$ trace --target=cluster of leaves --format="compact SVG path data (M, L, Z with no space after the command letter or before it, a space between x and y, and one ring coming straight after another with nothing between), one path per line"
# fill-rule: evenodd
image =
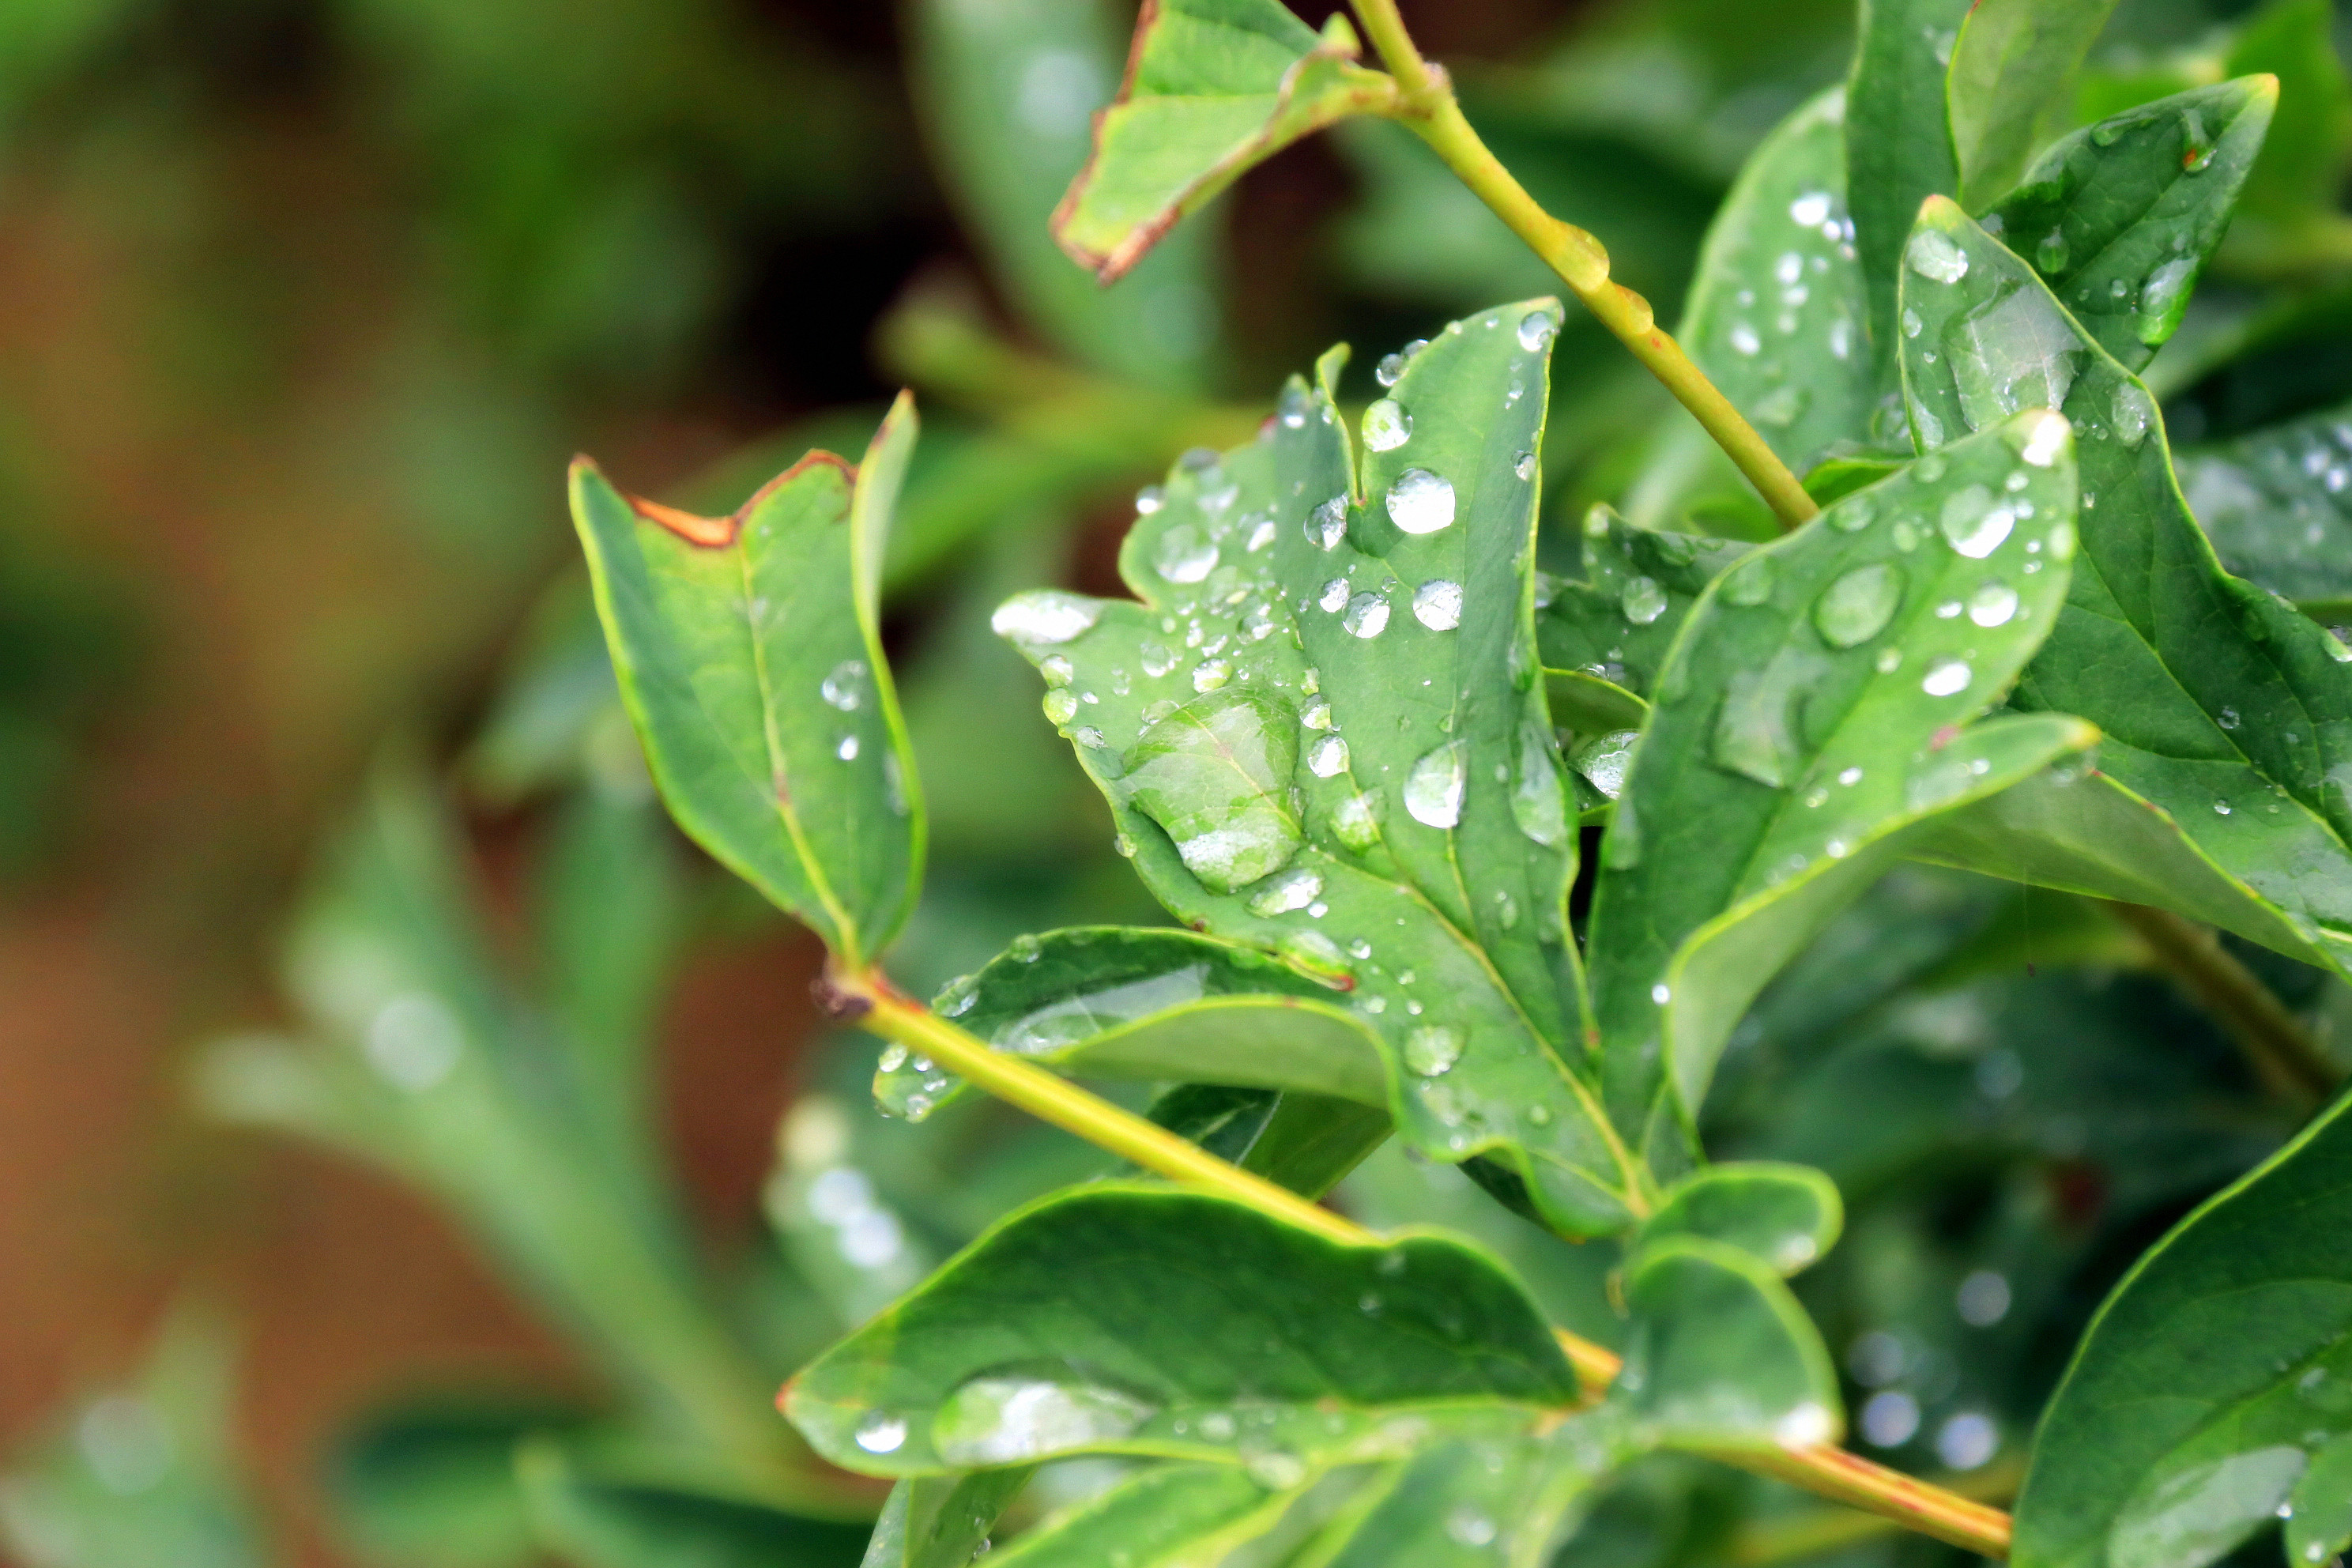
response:
M2289 0L2169 57L2084 67L2106 7L1913 0L1864 7L1848 80L1796 102L1747 157L1705 237L1678 336L1825 509L1783 539L1687 423L1594 417L1560 371L1573 310L1546 297L1471 312L1381 360L1359 408L1339 349L1283 386L1252 437L1189 450L1139 500L1118 562L1131 600L1033 589L1003 602L992 625L1045 679L1044 711L1103 796L1118 851L1179 926L1078 925L1026 936L938 994L935 1013L991 1047L1150 1101L1153 1119L1245 1168L1386 1227L1378 1240L1335 1242L1230 1200L1138 1181L988 1180L939 1152L977 1103L940 1065L894 1044L875 1080L906 1181L882 1200L837 1109L796 1114L776 1217L846 1339L746 1336L685 1262L637 1112L649 934L571 918L543 1004L528 1006L470 956L445 840L414 794L388 794L297 946L297 976L325 1048L247 1041L213 1060L217 1100L367 1152L446 1196L604 1353L625 1412L570 1425L541 1411L394 1424L368 1453L494 1530L594 1562L849 1561L856 1492L827 1492L743 1391L794 1364L784 1409L815 1456L891 1484L866 1568L961 1565L1009 1529L992 1561L1290 1566L1793 1558L1847 1543L1837 1524L1685 1455L1779 1455L1842 1437L1850 1391L1873 1447L2001 1485L2004 1435L2042 1422L2017 1516L2021 1562L2200 1568L2284 1521L2290 1556L2316 1563L2352 1544L2352 1321L2340 1308L2341 1110L2304 1130L2165 989L2106 899L2213 924L2311 1020L2342 1010L2352 925L2351 651L2324 623L2343 603L2343 411L2231 426L2231 381L2327 328L2347 102L2320 5ZM955 542L959 485L1008 506L1131 461L1182 404L1136 402L1097 446L1055 428L1083 398L1066 370L1020 426L918 458L911 404L893 408L857 465L814 453L722 518L631 499L583 465L572 492L614 670L664 802L705 851L825 938L845 982L921 973L949 951L917 908L931 814L972 810L913 687L902 713L878 623L885 587ZM1342 19L1316 34L1270 0L1173 0L1148 8L1125 89L1061 213L1064 243L1134 289L1198 262L1177 220L1288 141L1400 100ZM1181 389L1183 366L1140 363L1145 305L1072 303L1068 266L1010 220L992 232L1003 274L1061 348L1105 373ZM662 907L585 804L572 865L608 923ZM990 25L1062 48L1042 11L938 7L932 46ZM1621 1348L1625 1366L1595 1398L1551 1325ZM1042 219L1045 159L992 161L1008 212ZM1591 81L1657 41L1620 28L1557 80ZM981 140L1003 124L973 75L949 110ZM1368 122L1353 154L1414 184ZM384 1501L387 1531L427 1515L416 1490ZM2212 439L2176 455L2168 428L2187 417Z

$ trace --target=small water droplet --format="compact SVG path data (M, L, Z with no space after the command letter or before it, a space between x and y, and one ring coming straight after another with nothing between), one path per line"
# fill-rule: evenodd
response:
M1378 594L1366 592L1356 595L1348 603L1342 624L1347 631L1357 637L1369 639L1380 637L1389 621L1391 609L1387 600Z
M1099 618L1102 602L1055 590L1036 590L1018 595L999 606L992 616L992 630L998 636L1026 646L1049 646L1068 643L1092 628Z
M1361 417L1360 431L1365 445L1373 451L1388 451L1402 446L1409 439L1412 426L1412 417L1393 399L1382 398L1369 405Z
M821 696L826 703L841 711L853 711L861 705L863 686L869 669L863 660L850 659L838 664L821 682Z
M1473 1505L1465 1503L1457 1506L1446 1516L1445 1528L1448 1537L1458 1544L1473 1547L1484 1547L1495 1542L1497 1531L1495 1522Z
M1402 792L1408 813L1416 820L1435 829L1452 829L1460 820L1466 781L1466 745L1459 741L1437 747L1415 761Z
M1529 352L1541 352L1551 343L1559 327L1559 316L1548 307L1536 307L1521 317L1517 329L1517 337L1521 347Z
M1955 551L1971 559L1984 559L2008 538L2017 519L2011 505L1997 503L1990 490L1979 484L1970 485L1947 498L1939 514L1939 528Z
M2036 268L2046 275L2064 270L2070 257L2070 247L2063 226L2053 226L2037 244L2034 256Z
M1194 668L1192 677L1192 683L1196 692L1206 693L1221 689L1230 681L1233 671L1228 661L1222 658L1210 658L1202 661Z
M1969 266L1967 256L1948 236L1937 229L1923 228L1913 235L1905 250L1905 262L1914 273L1940 284L1954 284L1966 275Z
M2006 584L1996 581L1987 583L1975 591L1968 601L1968 617L1979 627L1993 628L2007 624L2017 613L2020 604L2018 593Z
M1729 331L1726 339L1732 349L1743 356L1753 356L1761 351L1761 340L1752 326L1745 322L1736 322Z
M1440 578L1424 582L1416 591L1412 603L1414 616L1425 626L1433 630L1452 630L1459 625L1463 605L1463 588L1458 583Z
M1161 576L1171 583L1188 584L1202 582L1218 563L1220 552L1217 544L1191 524L1179 524L1167 530L1158 542L1154 555L1155 566Z
M1464 1039L1460 1031L1451 1026L1432 1024L1418 1026L1408 1035L1403 1049L1406 1065L1415 1073L1425 1078L1444 1076L1458 1063L1464 1052Z
M1454 521L1455 498L1451 481L1424 468L1412 468L1405 469L1390 487L1386 498L1386 510L1392 521L1405 532L1424 535L1443 530Z
M1368 851L1380 839L1380 812L1378 797L1367 793L1360 793L1342 800L1331 811L1332 832L1344 846L1358 853Z
M1331 498L1315 507L1304 523L1305 536L1320 549L1327 551L1333 549L1346 534L1348 501L1344 494Z
M1834 647L1851 648L1878 635L1886 626L1901 602L1904 587L1903 573L1891 563L1878 563L1857 567L1841 575L1823 591L1813 608L1813 621L1818 633Z
M1928 695L1940 697L1954 695L1965 690L1972 679L1972 670L1968 663L1961 659L1944 658L1931 664L1921 682L1921 689Z
M1902 312L1901 326L1906 338L1916 338L1923 329L1924 323L1915 310L1907 308Z
M885 1454L895 1452L903 1445L908 1433L908 1425L904 1420L879 1410L867 1413L856 1428L855 1438L859 1447L869 1453Z
M1057 727L1067 724L1076 717L1079 708L1079 700L1076 694L1065 688L1055 688L1044 694L1041 706L1045 717Z
M1791 203L1788 210L1790 220L1801 227L1815 228L1830 216L1833 197L1828 192L1808 192L1800 195Z
M2213 809L2217 815L2225 816L2232 814L2232 806L2228 800L2217 797L2213 804Z
M1669 608L1669 601L1660 584L1646 575L1633 577L1623 584L1620 596L1621 606L1627 620L1637 626L1647 626L1658 620Z
M1737 606L1750 607L1764 603L1770 595L1778 573L1772 556L1758 553L1742 558L1727 575L1718 593L1722 601Z
M1331 777L1344 771L1349 763L1349 752L1347 742L1338 735L1328 735L1321 738L1309 751L1307 762L1311 773L1319 777Z
M1148 516L1159 512L1164 504L1164 491L1160 486L1153 485L1145 487L1137 492L1134 502L1136 511L1140 515Z
M1321 894L1324 880L1317 872L1302 868L1280 873L1265 883L1248 899L1247 907L1252 914L1267 918L1306 908Z
M1519 453L1514 462L1514 472L1520 480L1532 481L1538 473L1538 462L1534 453L1528 451Z

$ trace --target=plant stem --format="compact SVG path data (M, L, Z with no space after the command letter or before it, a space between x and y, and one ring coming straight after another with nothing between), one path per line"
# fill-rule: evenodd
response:
M2109 901L2105 907L2146 941L2176 984L2232 1037L2266 1086L2311 1110L2333 1097L2344 1075L2268 986L2221 944L2215 932L2169 911L2120 901Z
M1016 1056L1001 1052L897 992L875 971L830 973L820 994L831 1014L926 1057L1006 1102L1172 1181L1247 1205L1262 1213L1346 1245L1377 1244L1381 1237L1365 1227L1238 1166ZM1891 1521L1913 1531L1994 1557L2007 1554L2011 1520L1999 1510L1825 1445L1783 1451L1726 1450L1712 1457ZM1599 1398L1622 1365L1614 1352L1562 1330L1554 1331L1590 1398Z
M1401 89L1391 115L1419 134L1470 189L1562 278L1583 303L1690 412L1756 489L1786 530L1801 524L1820 510L1795 475L1668 333L1655 326L1652 307L1641 295L1610 280L1610 259L1604 247L1590 233L1548 215L1486 146L1465 119L1445 74L1422 57L1404 26L1394 0L1354 0L1357 16Z

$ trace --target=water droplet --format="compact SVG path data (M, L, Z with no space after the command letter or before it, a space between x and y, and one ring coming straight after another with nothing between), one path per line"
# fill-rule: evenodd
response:
M1901 602L1904 587L1903 574L1891 563L1878 563L1857 567L1842 574L1824 590L1813 607L1813 622L1821 636L1835 648L1850 648L1876 636L1886 626Z
M1402 792L1407 810L1415 820L1433 828L1452 829L1460 820L1466 781L1466 745L1458 741L1433 749L1415 762Z
M863 685L869 669L863 660L852 659L844 661L835 667L821 683L821 696L827 704L842 711L853 711L861 705Z
M1613 801L1621 797L1639 731L1630 729L1607 732L1580 743L1570 761L1579 773L1606 797Z
M2213 809L2217 815L2225 816L2232 814L2232 806L2227 799L2218 798L2213 802Z
M1807 192L1797 196L1791 203L1788 210L1790 220L1804 228L1814 228L1828 218L1832 209L1833 196L1828 192Z
M1348 603L1342 624L1349 633L1360 638L1370 639L1380 636L1388 623L1391 612L1389 603L1380 594L1366 592L1356 595Z
M1381 398L1370 405L1361 416L1360 430L1364 444L1372 451L1387 451L1402 446L1409 439L1412 426L1412 417L1392 399Z
M1621 607L1627 620L1637 626L1647 626L1658 620L1669 608L1669 602L1659 584L1646 575L1633 577L1622 588L1620 597Z
M856 760L860 752L860 740L856 734L842 736L834 752L838 759L845 762Z
M2088 349L2061 310L2042 289L2021 286L1993 299L1959 320L1946 336L1952 354L1951 373L1969 427L1979 429L2028 408L2056 408L2063 404Z
M1067 724L1076 717L1079 708L1079 700L1075 693L1064 688L1055 688L1045 693L1041 704L1045 716L1057 727Z
M2008 538L2017 519L2012 506L1997 503L1991 491L1980 484L1971 485L1947 498L1939 514L1939 528L1955 551L1970 559L1985 559Z
M1318 606L1327 613L1337 613L1345 607L1349 596L1349 584L1345 577L1334 577L1324 584L1317 600Z
M1298 1457L1279 1449L1267 1448L1251 1451L1243 1457L1243 1469L1252 1481L1270 1491L1286 1491L1299 1486L1307 1477L1307 1466Z
M1775 583L1777 569L1772 556L1759 553L1748 555L1738 562L1726 576L1718 592L1720 599L1736 606L1749 607L1764 603L1769 596Z
M1248 900L1247 907L1252 914L1267 918L1306 908L1321 894L1324 880L1317 872L1302 868L1284 872L1269 879Z
M2004 436L2024 462L2042 468L2051 466L2061 453L2068 449L2073 438L2071 426L2064 416L2046 408L2013 421L2004 429ZM2092 498L2085 494L2084 506L2094 505Z
M1332 808L1331 830L1344 846L1358 853L1366 852L1380 840L1380 816L1378 797L1367 793L1360 793L1344 799Z
M1968 601L1968 614L1970 620L1979 627L1991 628L2007 624L2017 613L2020 604L2018 593L2006 584L1996 581L1987 583L1975 591Z
M1223 688L1231 680L1232 669L1228 661L1222 658L1210 658L1202 661L1194 668L1192 677L1192 683L1196 692L1205 693Z
M1559 327L1559 316L1548 307L1536 307L1521 317L1517 329L1517 337L1521 347L1529 352L1541 352L1551 343Z
M1447 1514L1444 1528L1449 1538L1460 1545L1483 1548L1496 1541L1497 1531L1496 1523L1473 1505L1465 1503L1457 1506Z
M1346 770L1349 760L1349 752L1347 741L1337 735L1325 735L1310 749L1307 760L1310 771L1318 777L1331 777Z
M1161 487L1154 485L1145 487L1137 492L1134 502L1136 511L1140 515L1150 515L1160 511L1164 504L1164 492Z
M1761 351L1761 340L1752 326L1745 322L1736 322L1729 331L1726 339L1732 349L1743 356L1753 356Z
M2142 444L2156 417L2156 409L2148 395L2135 380L2121 380L2114 386L2110 401L2110 423L2116 436L2127 448L2136 449Z
M1348 501L1344 494L1331 498L1315 507L1304 523L1304 532L1308 541L1326 552L1333 549L1346 534Z
M1018 1463L1126 1437L1151 1414L1151 1406L1115 1390L1082 1383L1063 1383L1031 1377L984 1376L967 1382L943 1402L932 1421L932 1439L941 1458L952 1466L975 1468Z
M1415 1028L1408 1035L1403 1049L1406 1065L1416 1074L1425 1078L1443 1076L1458 1064L1464 1050L1464 1037L1459 1030L1448 1025L1424 1025Z
M2199 265L2194 259L2183 258L2168 261L2154 269L2143 282L2134 319L2135 333L2145 345L2159 345L2168 340L2177 329L2187 308Z
M1921 683L1921 689L1928 695L1940 697L1954 695L1965 690L1972 679L1972 670L1968 663L1960 659L1946 658L1937 659L1930 665Z
M1904 335L1907 338L1916 338L1923 329L1924 323L1915 310L1906 308L1902 313L1900 322Z
M1958 281L1969 271L1968 257L1948 236L1937 229L1924 228L1914 234L1906 248L1904 259L1912 271L1937 283L1950 284Z
M1270 516L1260 520L1254 525L1245 542L1244 550L1251 554L1260 552L1273 542L1277 533L1276 526Z
M2054 226L2037 244L2034 255L2034 265L2044 275L2063 271L2070 258L2070 247L2063 227Z
M1391 486L1386 495L1386 510L1392 521L1403 531L1413 534L1428 534L1449 527L1454 520L1455 500L1453 484L1443 477L1423 468L1406 468Z
M1535 454L1530 451L1519 453L1514 462L1514 472L1520 480L1532 481L1536 477L1538 466Z
M1165 531L1157 543L1154 557L1155 566L1160 575L1171 583L1188 584L1202 582L1218 563L1220 552L1217 544L1191 524L1178 524Z
M1415 593L1412 606L1415 616L1423 626L1433 630L1452 630L1459 625L1463 605L1463 588L1458 583L1441 578L1423 582Z
M1280 422L1284 426L1294 429L1304 427L1311 400L1304 386L1294 383L1284 389L1277 400L1277 413Z
M1055 590L1035 590L1015 595L998 607L992 616L991 626L995 635L1025 646L1054 646L1069 642L1094 627L1101 613L1102 602Z
M1124 784L1130 803L1167 831L1189 870L1213 892L1227 893L1281 869L1301 844L1301 831L1287 800L1297 756L1297 729L1291 716L1265 697L1235 690L1196 699L1150 726L1129 752Z
M902 1446L908 1434L908 1426L905 1420L878 1410L867 1413L856 1428L855 1439L860 1448L869 1453L885 1454L895 1452Z

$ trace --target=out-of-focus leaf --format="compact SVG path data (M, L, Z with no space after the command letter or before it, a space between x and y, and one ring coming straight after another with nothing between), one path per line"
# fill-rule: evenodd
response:
M1949 117L1958 162L1962 192L1970 205L1979 206L2006 191L2020 174L2041 131L2113 7L2114 0L1979 0L1969 12L1953 47L1948 79Z
M964 1568L989 1547L991 1532L1004 1509L1028 1482L1034 1471L1026 1467L1013 1467L961 1475L908 1477L895 1484L859 1568Z
M1087 157L1092 115L1111 99L1120 61L1108 9L1097 0L1024 0L987 5L927 0L912 9L918 109L928 119L933 152L994 262L994 270L1034 324L1066 350L1102 369L1160 384L1187 385L1199 381L1203 349L1215 341L1215 301L1206 283L1213 230L1195 225L1165 238L1121 289L1105 290L1058 250L1047 226L1057 202Z
M1149 1466L1105 1492L1040 1524L992 1557L1015 1568L1095 1568L1112 1561L1140 1568L1190 1568L1191 1564L1221 1562L1229 1550L1270 1530L1303 1487L1305 1470L1289 1489L1263 1485L1245 1469L1228 1465L1176 1463Z
M2178 477L2188 505L2226 569L2322 616L2352 615L2352 407L2341 406L2252 432L2222 445L2177 454Z
M497 1404L477 1401L443 1401L386 1412L366 1422L341 1445L332 1486L342 1525L370 1560L392 1563L425 1563L439 1568L520 1568L539 1561L540 1545L516 1472L517 1447L536 1434L558 1432L581 1423L582 1412L547 1402Z
M1899 852L1903 829L2021 779L2094 738L2080 721L2002 718L1962 729L1998 700L2046 633L2064 595L2073 537L2074 472L2063 421L2029 414L1840 501L1795 534L1753 552L1714 583L1688 615L1628 769L1604 846L1587 949L1612 1112L1671 1168L1729 1032L1758 991L1812 931Z
M1740 1247L1682 1234L1644 1245L1629 1270L1625 1295L1634 1325L1615 1391L1643 1436L1664 1447L1711 1449L1800 1447L1837 1440L1843 1428L1837 1378L1819 1335L1771 1267Z
M2352 1548L2352 1432L2334 1437L2313 1452L2306 1470L2288 1500L2284 1545L2288 1563L2297 1564L2324 1563Z
M803 1518L758 1502L604 1475L550 1438L527 1443L515 1464L539 1539L581 1568L851 1568L859 1562L869 1534L864 1524Z
M1397 97L1392 79L1354 64L1361 49L1343 13L1336 13L1318 37L1276 0L1154 0L1140 15L1127 74L1117 100L1097 118L1095 151L1054 216L1055 235L1068 253L1107 282L1124 275L1180 219L1207 202L1250 167L1300 138L1346 117L1383 111Z
M858 471L827 454L812 453L727 518L705 519L621 495L588 464L574 465L573 508L625 696L671 813L719 861L815 930L847 963L870 961L905 921L919 883L923 830L910 755L878 632L878 594L887 529L916 430L911 400L902 397L877 432Z
M2079 446L2082 560L2073 573L2066 608L2018 689L2020 706L2078 714L2101 727L2100 771L2166 810L2216 864L2270 900L2305 933L2352 932L2352 803L2327 778L2352 757L2352 650L2273 595L2224 574L2179 496L2160 415L2146 387L2091 340L2026 265L1946 201L1927 206L1905 259L1904 300L1923 328L1904 344L1906 394L1924 445L2008 417L2013 407L2059 406L2086 433Z
M2277 1154L2190 1215L2142 1258L2100 1309L2045 1415L2018 1510L2014 1561L2027 1568L2198 1568L2273 1521L2315 1459L2352 1427L2352 1262L2342 1244L2352 1194L2352 1117L2342 1101Z
M2075 132L2049 146L1983 223L2032 265L2099 345L2130 370L2144 365L2179 324L2202 268L2228 228L2240 192L2262 148L2278 95L2274 80L2252 76L2168 97Z
M1714 1165L1691 1173L1669 1188L1638 1234L1637 1247L1672 1236L1691 1236L1738 1248L1785 1276L1799 1272L1831 1249L1843 1226L1843 1210L1837 1188L1822 1173L1805 1166L1753 1162Z
M1869 340L1884 380L1891 383L1896 340L1896 263L1920 205L1928 195L1958 194L1960 166L1947 108L1947 68L1973 0L1861 0L1856 50L1848 84L1845 131L1846 203L1870 301Z
M1709 229L1678 336L1704 372L1757 426L1775 451L1800 472L1813 466L1835 442L1859 440L1866 435L1877 386L1868 337L1869 303L1855 246L1847 227L1845 92L1832 88L1801 107L1755 151Z
M1531 1302L1490 1258L1458 1241L1426 1236L1360 1245L1336 1244L1222 1199L1155 1186L1103 1184L1054 1196L1008 1219L899 1304L798 1373L785 1392L784 1409L824 1454L852 1469L895 1476L1018 1464L1078 1452L1151 1454L1251 1467L1262 1477L1303 1479L1308 1467L1407 1453L1456 1417L1483 1430L1523 1430L1539 1409L1575 1403L1575 1377Z
M1574 842L1534 648L1531 552L1546 353L1560 316L1554 300L1502 307L1447 328L1403 368L1389 396L1368 410L1360 476L1328 398L1293 382L1260 443L1181 463L1126 540L1120 569L1143 603L1033 593L1007 602L998 624L1047 678L1045 707L1110 801L1139 875L1181 922L1264 948L1341 985L1387 1052L1400 1135L1431 1157L1458 1161L1485 1152L1515 1168L1555 1226L1583 1234L1622 1226L1632 1170L1567 1056L1582 1004L1561 915Z
M1574 1417L1543 1439L1504 1446L1471 1441L1440 1442L1406 1462L1378 1496L1378 1505L1318 1541L1318 1548L1344 1531L1345 1546L1330 1555L1304 1554L1300 1563L1347 1568L1538 1568L1550 1560L1570 1514L1594 1485L1620 1462L1631 1448L1612 1411Z
M1313 1092L1387 1107L1387 1082L1374 1035L1333 990L1259 952L1183 931L1084 927L1020 940L1012 951L943 991L934 1008L1000 1050L1045 1059L1069 1074L1150 1081L1181 1080ZM919 1120L961 1087L940 1070L896 1052L877 1077L877 1099L893 1112Z
M2249 19L2228 51L2223 68L2232 76L2264 72L2277 78L2280 100L2273 134L2248 180L2242 205L2247 216L2259 222L2289 226L2337 212L2347 159L2352 157L2352 85L2336 53L2334 33L2335 9L2326 0L2273 0Z

